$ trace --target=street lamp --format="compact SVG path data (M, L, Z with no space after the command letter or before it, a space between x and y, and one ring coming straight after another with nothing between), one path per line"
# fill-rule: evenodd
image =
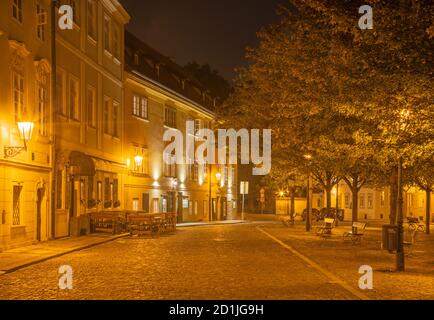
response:
M4 147L4 152L5 158L11 158L16 156L22 151L26 151L27 149L27 143L31 140L34 127L34 123L32 122L17 122L17 126L19 131L21 141L22 139L25 145L21 146L12 146Z
M311 225L312 207L311 201L312 199L312 179L310 165L312 159L312 155L308 154L307 154L303 156L308 162L308 176L307 191L306 200L307 204L306 221L306 230L308 233L311 229Z

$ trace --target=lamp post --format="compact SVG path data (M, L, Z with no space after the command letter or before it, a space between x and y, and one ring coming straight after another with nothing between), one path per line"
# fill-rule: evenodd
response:
M12 158L16 156L23 151L27 151L27 143L31 140L34 127L34 123L32 122L17 122L17 126L19 131L20 139L23 140L23 146L8 146L4 147L4 154L5 158Z
M306 154L304 157L308 162L308 174L307 191L306 200L307 204L306 221L306 230L308 233L311 229L311 225L312 207L311 203L312 199L312 178L310 164L312 157L310 154Z

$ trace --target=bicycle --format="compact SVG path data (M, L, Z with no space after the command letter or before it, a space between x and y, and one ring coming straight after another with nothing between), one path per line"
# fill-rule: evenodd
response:
M426 228L424 224L420 223L418 218L407 218L409 224L408 229L410 231L426 232Z

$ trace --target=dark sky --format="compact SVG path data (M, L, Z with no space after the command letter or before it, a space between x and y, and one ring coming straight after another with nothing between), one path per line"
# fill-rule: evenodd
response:
M288 0L120 0L132 18L127 28L148 44L167 56L173 57L180 65L195 60L200 63L208 63L222 75L229 80L234 77L234 68L244 64L245 46L257 46L256 33L262 26L266 26L279 20L275 13L279 4L286 4Z

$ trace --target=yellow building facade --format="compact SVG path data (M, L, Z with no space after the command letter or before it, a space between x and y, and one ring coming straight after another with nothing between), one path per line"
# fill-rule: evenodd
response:
M127 32L126 41L125 104L125 127L124 152L128 170L124 191L125 204L127 211L158 212L178 212L178 222L189 222L232 219L237 219L236 166L200 165L190 158L182 165L166 165L163 154L166 144L163 140L165 130L176 129L183 133L184 139L188 134L186 126L188 121L195 124L193 134L202 128L212 128L215 115L211 110L215 107L216 101L207 90L189 76L169 58L165 57L142 42ZM194 138L195 148L203 142Z
M51 90L51 73L50 26L44 24L44 13L50 10L50 0L32 1L0 1L0 66L1 70L0 85L0 206L0 250L47 240L51 237L51 225L50 210L53 154L52 147L53 140Z
M130 17L117 0L68 0L60 3L70 4L74 9L74 21L72 30L57 30L56 43L56 95L55 144L55 233L56 237L85 234L89 233L89 214L94 212L123 210L122 187L124 180L124 166L122 152L123 128L123 113L124 25L129 22Z

